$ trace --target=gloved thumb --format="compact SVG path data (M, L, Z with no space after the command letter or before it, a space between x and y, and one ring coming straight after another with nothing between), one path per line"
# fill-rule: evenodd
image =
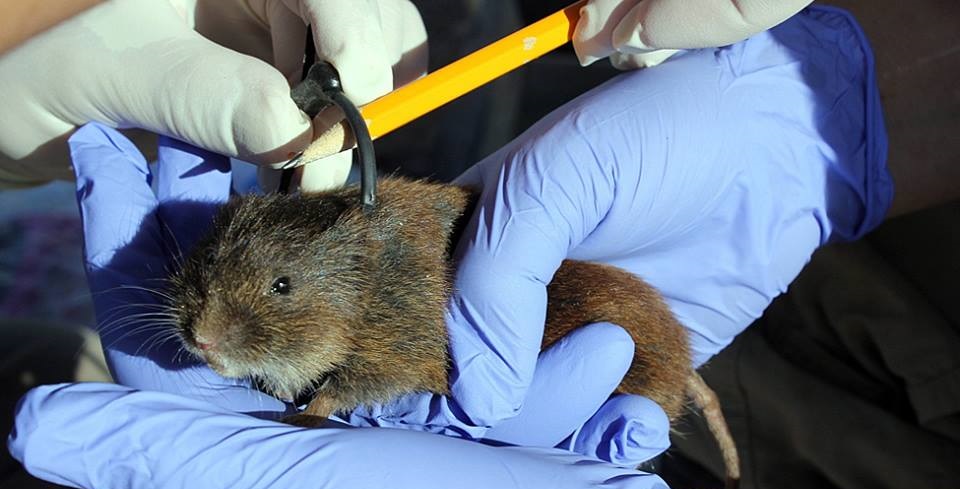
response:
M649 67L659 64L678 51L671 49L660 49L646 45L644 31L641 21L650 7L650 2L639 2L635 0L592 0L581 9L581 17L576 27L572 43L581 65L586 66L600 59L609 57L613 66L618 69L625 70Z
M156 59L169 60L169 64L152 80L142 80L143 93L130 94L143 96L146 90L153 90L152 105L144 110L132 106L130 112L133 125L173 137L216 153L259 164L283 162L302 149L312 140L313 132L310 119L296 106L290 96L290 87L285 77L277 70L261 60L226 49L187 29L173 46L153 54Z
M669 433L669 421L663 409L650 399L636 395L619 395L611 398L575 433L558 447L570 449L578 453L608 461L617 465L633 467L662 453L670 446Z
M0 149L15 159L23 158L50 141L62 136L78 125L94 120L116 128L138 127L175 138L217 153L258 163L279 163L307 145L312 136L311 123L289 97L289 86L283 75L265 62L224 48L190 29L168 2L109 2L100 5L60 25L0 59L4 112L0 122L11 119L19 129L1 142ZM36 59L44 59L43 68L36 68Z
M580 18L575 27L572 43L576 54L581 65L586 66L600 59L606 58L617 51L614 41L614 32L622 19L635 7L639 0L591 0L580 10Z

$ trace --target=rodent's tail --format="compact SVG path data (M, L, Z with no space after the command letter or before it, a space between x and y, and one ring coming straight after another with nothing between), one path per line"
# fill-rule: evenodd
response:
M664 410L672 422L682 414L686 399L686 378L690 370L691 361L686 330L677 321L656 290L630 273L615 267L593 263L565 260L548 287L548 305L543 346L548 346L573 330L590 323L609 322L624 328L636 343L633 362L620 387L620 391L642 395L658 403Z
M716 394L696 371L691 371L687 381L687 393L697 407L702 411L709 430L717 442L721 453L727 477L725 489L735 489L739 486L740 472L740 463L737 449L723 414Z
M631 336L635 344L634 360L618 390L622 392L642 395L652 400L662 407L672 423L683 414L688 398L703 412L709 428L719 445L727 472L727 488L737 487L739 479L739 464L738 455L715 394L692 367L688 334L654 288L630 273L615 267L593 263L565 260L548 287L548 304L544 338L544 349L575 329L590 323L609 322L624 328Z

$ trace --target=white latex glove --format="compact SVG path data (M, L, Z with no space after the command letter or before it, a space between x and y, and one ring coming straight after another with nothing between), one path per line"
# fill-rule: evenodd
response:
M734 43L771 28L789 18L811 3L813 0L591 0L581 10L581 17L575 29L573 44L581 64L585 66L603 58L610 57L612 64L621 70L657 65L679 50L721 46Z
M110 0L58 25L0 57L0 186L16 186L72 177L64 141L77 125L93 120L119 128L141 128L180 139L215 152L260 164L280 164L307 145L315 132L324 131L298 110L289 95L291 85L300 79L307 22L312 24L319 57L331 62L340 72L346 94L361 105L422 74L426 67L426 33L416 8L407 0L174 0L163 1ZM342 184L350 167L348 153L317 162L304 174L304 185L316 188Z

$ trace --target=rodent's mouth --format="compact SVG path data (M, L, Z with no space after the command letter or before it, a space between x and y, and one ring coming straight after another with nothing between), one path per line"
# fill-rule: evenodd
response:
M203 360L216 372L224 376L224 367L222 363L218 360L216 356L207 354L202 354Z
M211 369L221 376L228 378L240 378L244 376L236 371L237 370L229 367L228 362L225 362L224 359L215 354L207 353L206 352L201 354L203 359Z

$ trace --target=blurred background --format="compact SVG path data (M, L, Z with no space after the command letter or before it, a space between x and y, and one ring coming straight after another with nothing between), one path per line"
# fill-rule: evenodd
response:
M701 371L720 397L743 460L743 488L843 488L960 487L960 302L960 202L893 219L859 243L830 246L819 251L787 294L778 299L757 322ZM77 380L107 380L95 336L88 331L94 320L81 262L81 232L71 182L58 182L40 188L0 192L0 425L10 427L16 400L33 385ZM943 164L960 164L960 6L954 0L923 0L916 2L841 0L827 3L853 11L873 44L891 144L890 159L935 159ZM511 139L548 112L618 73L604 61L582 69L568 46L521 68L378 141L378 159L383 172L448 181ZM432 71L566 5L567 1L456 0L416 1L429 31ZM650 464L676 489L720 487L721 461L698 415L692 413L675 433L673 449ZM4 450L0 451L0 488L56 487L31 479Z

